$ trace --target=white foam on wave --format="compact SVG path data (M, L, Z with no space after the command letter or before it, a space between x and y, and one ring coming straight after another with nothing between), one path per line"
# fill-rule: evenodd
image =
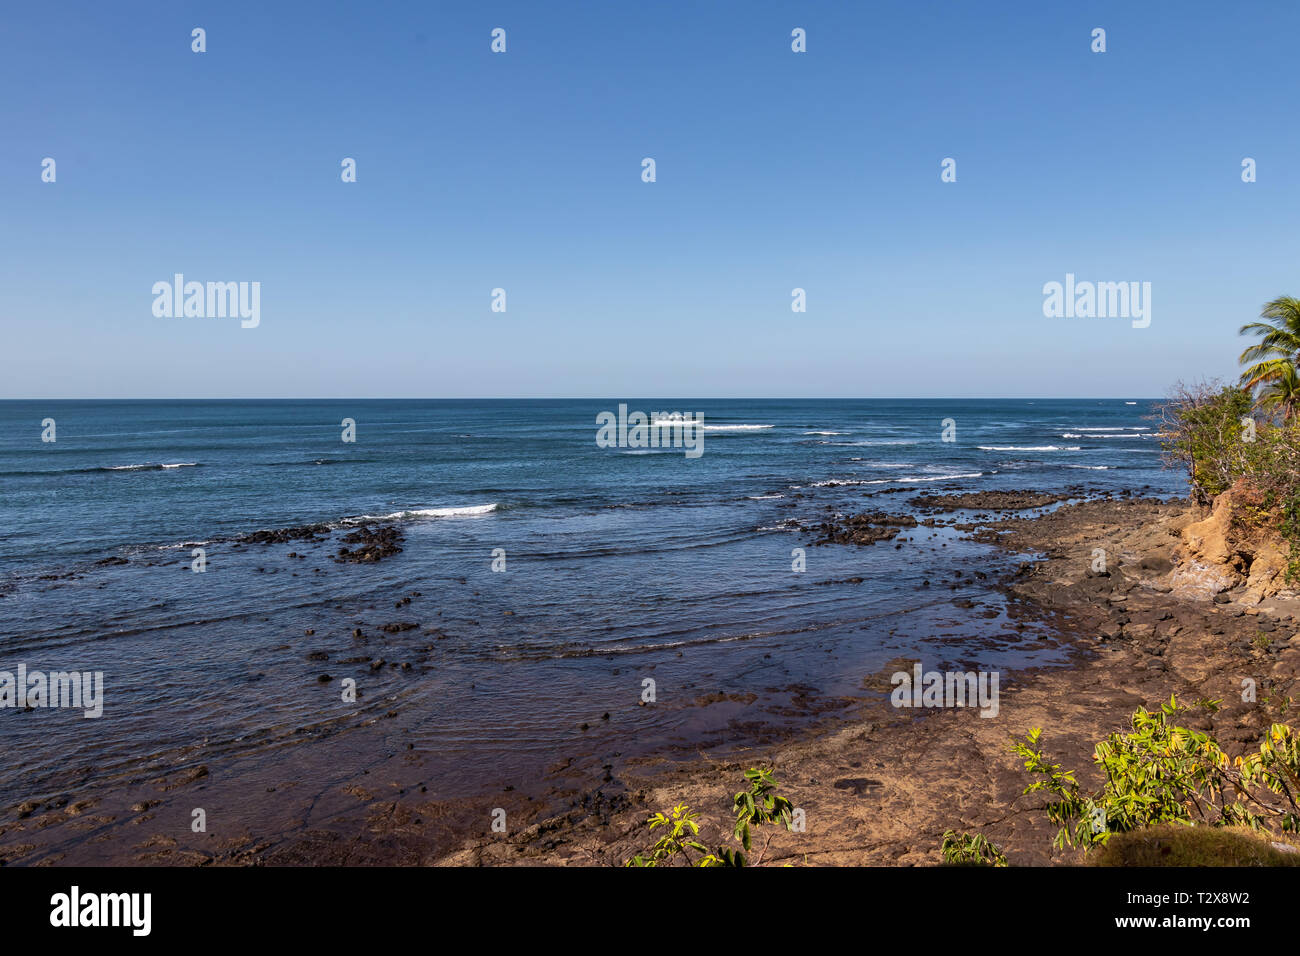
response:
M983 472L931 475L915 475L884 479L831 479L810 483L806 485L790 485L791 490L836 486L865 486L896 483L909 483L928 482L975 478L998 473L997 468L988 472ZM916 467L904 465L898 467Z
M128 471L170 469L186 467L196 467L198 463L192 462L179 462L175 463L148 463L113 466L106 466L104 470L115 471Z
M848 434L844 432L827 430L813 430L803 432L804 435L831 436L842 436Z
M750 431L771 429L776 426L769 424L717 424L711 425L707 424L702 426L704 431ZM674 424L669 422L664 422L663 425Z
M1094 466L1075 464L1068 464L1064 467L1076 469L1091 470L1110 470L1111 466L1100 465Z
M768 495L746 496L750 500L760 500L779 499L785 496L782 494L772 494Z
M395 512L385 515L364 515L353 518L347 519L347 523L358 523L362 522L422 518L437 518L471 516L486 514L498 509L497 502L483 505L456 507L418 509L409 509Z
M1097 433L1087 434L1067 432L1062 434L1061 437L1067 439L1079 439L1083 438L1098 439L1127 439L1153 437L1155 433L1149 432L1119 433Z
M1076 451L1081 450L1080 446L1059 446L1055 445L1037 446L982 446L976 446L981 450L1005 452L1006 451Z
M869 482L871 484L896 482L908 483L940 481L975 478L983 476L983 472L970 473L950 474L935 476L907 476L896 479L885 479Z

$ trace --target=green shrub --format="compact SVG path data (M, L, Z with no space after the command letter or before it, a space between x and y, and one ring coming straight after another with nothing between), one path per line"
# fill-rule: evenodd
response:
M1300 416L1283 417L1276 411L1254 406L1249 392L1241 388L1203 384L1177 387L1169 400L1158 408L1160 436L1166 464L1186 470L1193 499L1204 506L1241 481L1246 492L1233 519L1239 530L1249 533L1266 526L1278 531L1290 546L1288 580L1300 579Z
M1049 820L1060 827L1054 842L1055 848L1078 847L1085 851L1107 844L1113 834L1133 832L1164 824L1181 825L1243 826L1259 831L1274 823L1284 832L1300 832L1300 748L1290 727L1274 723L1258 752L1231 760L1210 736L1175 724L1181 709L1173 696L1153 712L1140 707L1133 716L1131 732L1111 734L1096 746L1093 758L1105 778L1100 791L1084 792L1071 772L1051 762L1040 747L1041 729L1035 728L1012 748L1035 779L1023 792L1043 792L1054 797L1045 807Z
M1194 500L1201 504L1207 504L1230 487L1248 471L1247 460L1250 451L1241 420L1250 416L1253 401L1248 391L1234 387L1217 388L1213 383L1190 386L1177 385L1169 400L1158 408L1157 414L1161 421L1160 433L1167 464L1186 468Z
M766 848L751 863L744 854L751 850L752 837L751 828L770 823L781 823L786 830L791 830L794 808L790 800L777 794L775 779L771 771L754 768L743 773L750 787L735 794L733 801L734 822L732 834L746 852L725 846L710 849L696 839L699 833L698 814L691 812L687 805L680 804L667 813L657 812L648 819L649 830L668 829L653 846L629 859L625 865L632 867L652 867L677 864L700 867L741 867L761 864Z
M941 854L946 865L973 865L1003 867L1008 866L1007 858L1000 848L987 839L983 834L958 833L951 830L945 832L941 846Z

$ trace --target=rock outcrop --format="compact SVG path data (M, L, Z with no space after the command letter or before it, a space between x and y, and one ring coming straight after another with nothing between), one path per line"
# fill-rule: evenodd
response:
M1243 603L1254 604L1290 589L1286 576L1291 546L1278 532L1279 517L1265 508L1262 496L1240 482L1216 498L1209 513L1183 528L1179 564L1170 575L1168 583L1176 591L1189 598L1207 600L1224 591L1240 588L1245 591L1239 598Z

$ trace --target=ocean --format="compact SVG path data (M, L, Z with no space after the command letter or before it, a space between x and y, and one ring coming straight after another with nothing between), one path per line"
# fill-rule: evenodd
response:
M377 751L417 754L432 791L450 798L539 779L552 768L711 746L743 745L863 695L863 678L902 656L932 664L1009 670L1061 661L1063 652L1039 624L1015 624L999 592L969 572L1005 570L1019 560L946 527L912 529L894 543L813 547L805 526L835 512L908 511L912 493L1009 489L1185 495L1184 476L1162 468L1149 400L619 400L5 401L0 409L0 668L103 672L103 717L87 719L76 709L1 710L0 803L37 800L203 766L212 775L310 764L302 744L329 741L322 778L353 772ZM632 410L699 413L706 427L699 458L675 448L599 447L597 417L624 403ZM403 550L377 562L337 562L343 537L366 523L397 526ZM269 544L237 541L252 532L322 524L316 535Z

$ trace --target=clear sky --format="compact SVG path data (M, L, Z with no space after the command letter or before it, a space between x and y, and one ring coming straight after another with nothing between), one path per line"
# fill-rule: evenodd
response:
M1239 327L1273 296L1300 293L1297 34L1300 6L1292 2L720 2L329 3L328 2L7 3L0 29L0 398L79 397L1160 396L1175 379L1235 375ZM1152 322L1043 317L1043 285L1069 273L1094 281L1150 281ZM187 280L261 282L260 326L244 330L237 319L154 317L152 285L181 272ZM342 158L357 160L357 183L340 181ZM192 28L206 29L207 53L191 52ZM1258 182L1242 183L1242 158L1256 159ZM791 312L792 288L806 289L807 313ZM940 182L943 158L957 160L957 182ZM791 52L793 28L807 30L807 53ZM494 27L506 29L507 53L490 51ZM57 182L41 182L43 158L56 159ZM1093 28L1106 29L1106 53L1091 52ZM655 158L657 182L642 182L642 158ZM495 287L506 289L507 312L490 311Z

